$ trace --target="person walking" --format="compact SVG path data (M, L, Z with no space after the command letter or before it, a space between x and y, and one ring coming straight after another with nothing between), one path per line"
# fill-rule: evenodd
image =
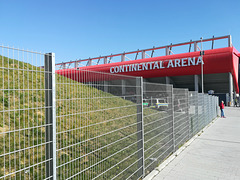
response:
M238 103L238 99L236 97L235 99L235 107L237 107Z
M224 111L224 101L221 101L220 105L221 115L222 118L225 118Z

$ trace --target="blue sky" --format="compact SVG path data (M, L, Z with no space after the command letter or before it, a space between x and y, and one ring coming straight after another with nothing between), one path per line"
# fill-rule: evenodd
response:
M240 0L230 0L226 1L220 0L204 0L198 1L188 0L184 1L176 0L167 1L159 0L150 0L146 1L140 0L70 0L66 1L60 0L20 0L0 0L0 15L1 25L0 34L0 43L4 45L17 47L36 51L47 52L56 52L56 62L66 61L106 55L139 49L149 48L153 46L162 46L172 43L176 43L199 39L200 37L207 38L232 34L233 44L240 52Z

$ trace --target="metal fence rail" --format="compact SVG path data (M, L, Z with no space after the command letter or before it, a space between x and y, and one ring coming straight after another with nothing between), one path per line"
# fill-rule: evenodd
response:
M213 120L218 114L218 98L184 89L174 88L170 85L143 82L142 78L73 69L62 74L55 74L55 53L44 54L0 46L0 173L0 179L127 179L140 179L144 177L176 150Z

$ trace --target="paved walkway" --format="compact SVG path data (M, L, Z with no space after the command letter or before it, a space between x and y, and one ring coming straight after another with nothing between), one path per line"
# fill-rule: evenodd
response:
M152 179L155 180L220 180L240 180L240 107L232 107L230 108L225 108L225 116L228 118L219 118L213 123L199 136L181 153Z

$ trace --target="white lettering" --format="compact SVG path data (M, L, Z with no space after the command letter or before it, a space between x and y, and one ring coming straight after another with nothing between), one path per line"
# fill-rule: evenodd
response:
M139 71L143 70L141 68L141 64L137 64L137 70Z
M183 58L182 60L181 58L181 63L182 67L183 67L187 66L186 62L187 58Z
M136 65L137 66L136 64L132 64L132 71L136 71L137 69Z
M200 64L204 64L204 63L201 56L199 56L196 64L197 66L200 62Z
M169 68L171 66L173 69L175 67L171 59L170 61L169 59L167 68Z
M119 66L120 69L119 72L124 72L124 66Z
M110 69L110 73L114 73L114 70L113 72L114 67L111 67Z
M130 73L132 70L131 66L133 65L128 65L129 71Z
M142 65L142 70L148 70L148 64L144 63Z
M119 67L117 66L114 67L114 72L117 73L119 73Z
M149 67L150 71L152 68L152 64L155 62L151 62L147 63L150 64L150 69Z
M195 65L195 57L191 58L188 58L188 66L193 65Z
M202 63L204 64L203 60L201 56L199 56L197 60L197 62L195 57L190 58L185 58L172 60L159 61L143 63L126 65L122 65L113 67L110 67L110 73L119 73L123 72L140 71L156 69L172 68L177 67L184 67L194 65L198 65ZM165 61L166 61L167 64L164 64Z
M165 68L163 65L163 61L158 62L160 63L160 67L161 69Z
M158 62L155 62L153 68L153 69L157 69L155 68L159 69L159 67Z
M180 59L175 59L175 67L178 67L176 66L181 67L180 63Z
M128 65L124 65L125 69L125 72L128 72Z

